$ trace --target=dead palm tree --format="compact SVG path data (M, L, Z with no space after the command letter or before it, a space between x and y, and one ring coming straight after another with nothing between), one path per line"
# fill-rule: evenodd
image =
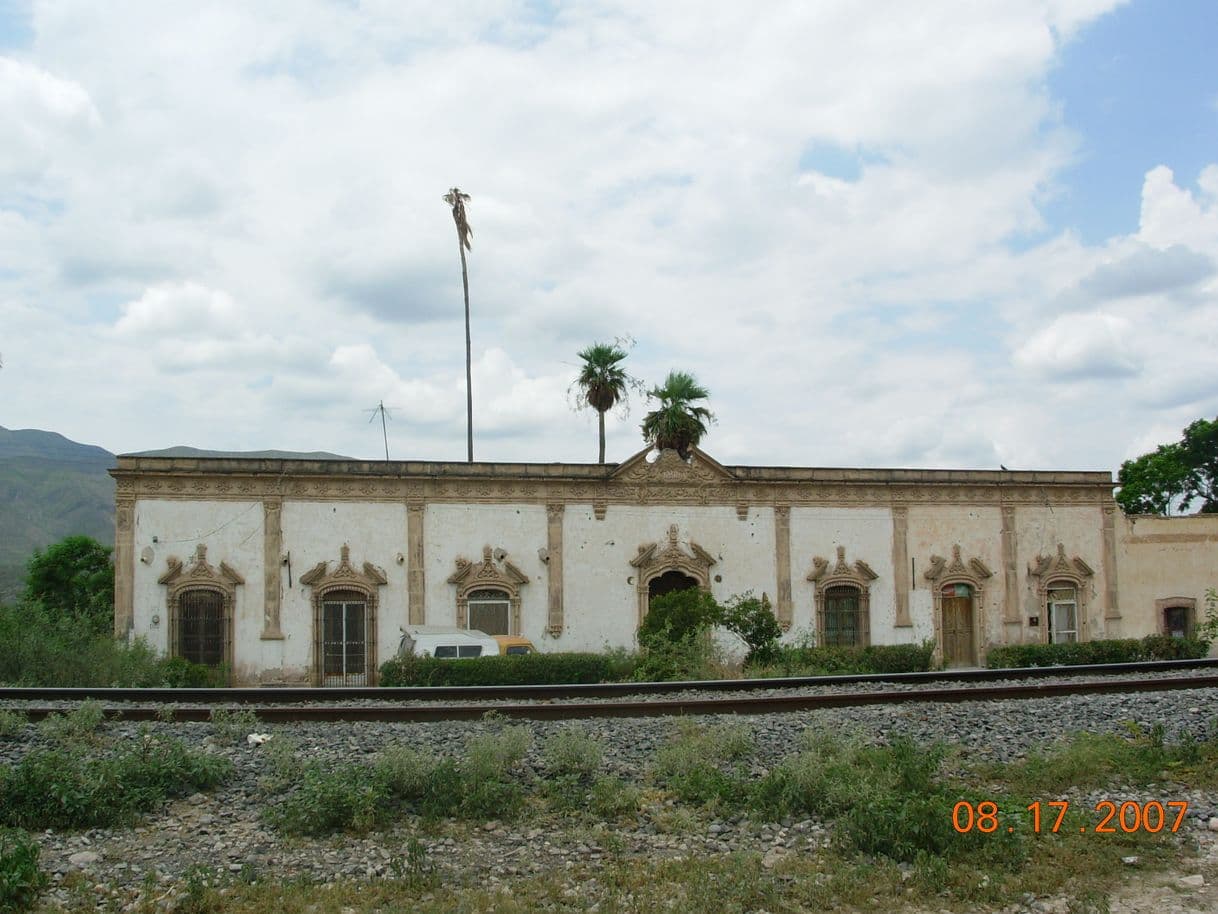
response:
M713 415L703 406L693 404L710 396L708 390L698 384L692 374L671 370L663 386L652 388L647 397L660 400L658 408L647 414L642 422L642 433L647 442L660 449L675 449L683 459L688 459L691 448L697 445L708 430L708 424L714 421Z
M627 356L626 351L616 344L596 343L577 353L582 362L580 373L575 382L579 389L581 399L598 412L599 432L599 463L604 465L606 445L605 413L625 399L628 387L632 380L620 364Z
M471 248L472 229L468 223L465 208L465 202L471 199L469 195L460 191L458 187L453 187L443 198L451 207L458 237L464 297L465 321L467 402L467 461L473 463L472 406L472 381L470 317L468 273L465 252Z

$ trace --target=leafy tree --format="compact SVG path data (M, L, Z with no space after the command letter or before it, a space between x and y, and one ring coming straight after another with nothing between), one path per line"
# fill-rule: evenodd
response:
M582 362L575 386L579 389L581 405L585 403L598 413L599 433L599 463L605 463L606 436L605 431L605 414L617 404L625 402L628 387L636 383L620 364L628 355L620 344L596 343L577 353Z
M706 407L694 404L709 397L709 391L698 384L692 374L671 370L663 385L648 391L648 397L659 400L658 408L647 414L642 422L642 434L647 442L660 449L675 449L684 460L688 458L691 448L697 445L708 430L708 423L714 422L714 417Z
M86 621L97 632L107 631L113 624L114 567L111 561L111 549L86 536L70 536L42 551L36 550L27 567L25 598L29 601L39 603L51 614Z
M1199 419L1184 429L1181 441L1162 445L1153 451L1123 463L1118 474L1119 490L1115 498L1126 513L1172 515L1195 505L1201 513L1218 513L1218 419L1211 421Z
M1192 423L1184 430L1181 447L1185 464L1190 468L1191 476L1187 495L1190 500L1200 500L1199 512L1204 513L1218 513L1218 418L1212 421L1200 419Z
M744 662L746 666L752 662L764 663L771 662L777 654L781 628L774 614L768 596L764 595L758 599L748 593L731 599L723 609L720 621L721 625L741 638L749 648Z

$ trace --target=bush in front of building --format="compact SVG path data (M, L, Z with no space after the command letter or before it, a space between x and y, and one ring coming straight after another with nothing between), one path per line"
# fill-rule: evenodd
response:
M771 663L747 665L745 676L760 678L799 676L864 674L879 674L929 671L933 666L934 643L929 641L918 644L872 645L861 647L831 646L811 647L794 645L780 647Z
M493 686L597 683L621 678L623 662L619 655L566 652L562 653L537 653L452 660L409 655L393 658L380 667L380 684L387 687L404 686Z
M993 648L988 652L987 665L991 669L1154 661L1163 660L1198 659L1207 655L1209 642L1193 638L1175 638L1164 635L1151 635L1141 639L1112 639L1066 643L1009 645Z

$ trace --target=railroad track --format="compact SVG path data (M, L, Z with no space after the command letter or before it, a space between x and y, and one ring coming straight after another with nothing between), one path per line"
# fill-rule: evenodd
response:
M696 694L667 700L553 701L573 697L572 687L477 687L470 689L287 689L202 690L0 689L0 700L102 700L107 718L128 721L154 720L209 721L214 705L246 703L261 722L332 721L418 722L476 720L491 712L508 718L542 720L718 714L765 714L881 704L1019 700L1054 696L1218 688L1218 672L1184 676L1011 684L1010 679L1203 669L1218 667L1218 662L1189 661L1010 671L968 671L962 674L906 674L859 677L823 677L775 680L689 683L611 684L618 690L608 694ZM857 682L1007 680L1001 685L871 691L843 690L813 694L704 698L697 692L758 689L758 682L783 684L769 688L817 685L847 685ZM19 707L33 721L62 712L64 708L32 704ZM477 698L533 698L530 702L445 704L455 692L464 701ZM347 700L377 698L376 704L352 705L316 703ZM584 696L605 694L603 685L585 687ZM425 698L422 704L400 704ZM264 703L256 704L251 692Z

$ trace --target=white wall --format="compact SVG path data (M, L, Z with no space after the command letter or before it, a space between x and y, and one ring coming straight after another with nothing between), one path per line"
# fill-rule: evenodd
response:
M321 562L327 562L327 571L333 571L339 563L342 545L350 545L350 563L359 572L367 561L386 574L388 584L380 587L378 597L377 664L394 655L400 638L399 627L406 624L407 563L408 559L405 504L398 502L306 502L285 500L282 509L282 550L291 556L292 587L289 587L287 570L281 567L282 598L281 627L285 636L280 664L286 672L311 671L313 642L312 589L300 583L300 577ZM405 560L399 564L396 557L400 554Z
M866 562L879 577L871 583L869 592L871 642L877 644L903 643L911 640L912 629L895 627L895 595L892 562L892 517L888 508L792 507L791 512L791 570L794 611L791 640L797 640L815 630L815 584L806 578L813 569L812 557L819 556L835 566L837 545L844 546L846 562L852 566L859 560Z
M751 508L745 521L739 520L734 506L608 506L604 520L596 520L591 505L571 505L564 511L564 600L566 628L557 643L547 637L542 649L599 650L606 646L634 646L638 615L636 569L630 565L640 546L659 542L661 549L667 547L669 525L678 524L678 545L688 554L691 539L717 560L709 569L711 592L720 601L750 590L759 598L763 592L776 599L776 578L773 510L766 508Z
M505 550L507 560L529 577L529 583L521 586L521 633L546 650L542 637L548 614L548 571L538 552L547 546L547 517L545 505L502 505L476 504L470 505L428 504L424 515L426 625L456 625L456 586L446 580L457 571L456 558L462 557L472 562L481 562L484 546Z
M190 568L198 543L207 546L207 562L217 569L224 561L246 581L235 589L233 664L264 665L266 661L260 640L263 598L263 513L261 501L190 501L143 499L136 502L134 521L134 633L162 653L168 651L167 587L156 582L169 570L168 559L174 556ZM148 555L152 561L144 563L140 556Z

